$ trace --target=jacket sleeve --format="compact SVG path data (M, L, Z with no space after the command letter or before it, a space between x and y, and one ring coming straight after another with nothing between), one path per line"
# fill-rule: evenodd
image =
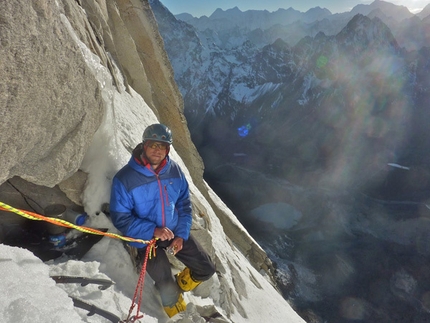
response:
M110 204L110 216L115 227L128 237L145 240L152 240L156 224L150 221L146 221L137 217L133 214L134 202L132 196L126 189L123 184L118 178L114 177L112 185ZM146 244L137 243L133 243L131 245L141 249Z
M184 174L181 171L181 184L180 193L177 201L175 207L178 213L178 223L174 231L175 236L179 236L185 240L188 240L191 228L192 220L192 211L189 190L189 186Z

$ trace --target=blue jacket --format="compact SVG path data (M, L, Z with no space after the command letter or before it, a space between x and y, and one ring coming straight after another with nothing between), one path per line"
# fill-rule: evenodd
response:
M180 237L187 241L190 232L192 220L188 183L179 165L167 156L167 163L157 175L151 168L140 165L132 155L129 162L115 175L112 185L110 204L110 216L115 227L121 231L123 235L144 240L152 240L155 227L167 227L172 230L176 237ZM146 247L141 243L130 243L130 245L139 248Z

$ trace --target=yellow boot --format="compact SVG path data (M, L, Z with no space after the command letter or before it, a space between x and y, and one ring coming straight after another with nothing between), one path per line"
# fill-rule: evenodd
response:
M176 275L176 277L177 283L182 290L187 292L192 290L198 286L201 282L196 280L192 278L190 270L187 266L183 271Z
M186 310L186 304L181 293L179 295L177 303L169 307L169 306L164 307L164 309L166 313L170 318L177 314Z

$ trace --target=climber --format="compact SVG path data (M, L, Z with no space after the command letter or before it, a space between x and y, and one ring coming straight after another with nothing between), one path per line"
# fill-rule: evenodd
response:
M146 240L157 239L157 247L156 256L147 260L147 272L154 281L156 286L159 291L164 309L170 318L180 312L185 311L186 305L182 295L183 291L190 291L196 287L203 281L207 280L215 273L215 266L208 255L190 234L192 219L192 213L188 183L179 165L168 156L172 142L172 134L170 129L162 124L154 124L147 127L143 134L143 142L136 146L128 163L115 175L112 185L110 205L110 215L115 226L126 236ZM187 267L176 276L172 275L170 263L166 251L174 255ZM129 247L137 252L136 260L138 266L142 266L142 262L146 251L146 245L139 243L130 243Z

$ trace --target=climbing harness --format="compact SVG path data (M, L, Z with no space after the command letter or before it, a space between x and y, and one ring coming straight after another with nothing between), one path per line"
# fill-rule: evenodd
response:
M0 210L2 210L14 213L31 220L44 221L63 227L75 229L82 232L97 235L101 235L116 239L120 239L129 242L136 242L146 244L147 246L142 268L140 273L130 309L126 320L118 321L118 323L133 323L142 318L144 315L139 315L141 306L145 276L148 259L156 255L156 239L148 240L136 239L119 235L114 233L105 232L92 228L76 225L62 219L48 217L32 212L15 208L0 201ZM132 316L132 313L137 304L136 314Z

